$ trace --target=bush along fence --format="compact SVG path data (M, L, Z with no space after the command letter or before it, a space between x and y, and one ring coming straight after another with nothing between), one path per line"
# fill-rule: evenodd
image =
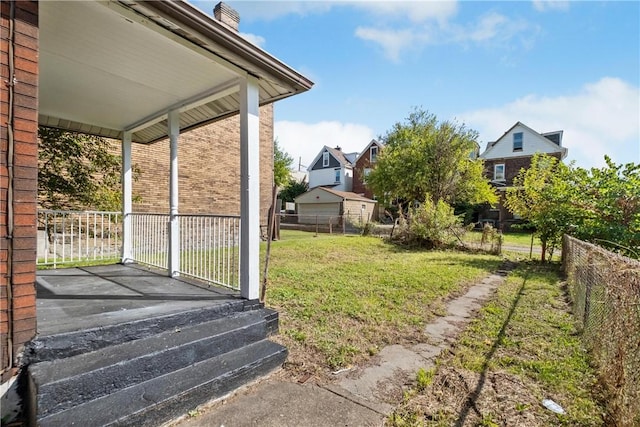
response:
M598 368L600 380L605 389L608 409L613 423L618 426L640 426L640 262L613 253L596 246L564 235L562 252L563 264L574 306L574 314L582 328L584 342Z

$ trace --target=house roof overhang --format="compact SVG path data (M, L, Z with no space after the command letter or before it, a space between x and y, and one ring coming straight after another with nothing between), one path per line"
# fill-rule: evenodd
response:
M257 79L259 90L259 104L264 105L308 90L314 85L310 80L258 47L241 37L239 33L212 18L184 1L148 1L111 0L107 1L60 2L40 2L39 19L39 124L112 138L121 138L125 131L131 132L133 142L150 143L166 137L167 128L166 120L169 111L180 111L180 127L183 131L238 113L240 106L239 88L243 79L253 76Z

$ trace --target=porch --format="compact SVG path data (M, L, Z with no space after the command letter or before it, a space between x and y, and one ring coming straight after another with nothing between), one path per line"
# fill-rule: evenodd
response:
M38 334L40 338L63 333L69 333L122 324L130 324L137 321L206 307L219 306L243 300L238 292L220 287L209 287L199 282L182 277L178 278L168 277L164 271L142 266L137 264L116 264L110 265L44 270L38 270L36 283Z
M109 265L38 271L37 280L38 337L31 341L25 352L29 389L27 401L29 424L44 426L71 425L78 422L88 425L157 425L181 415L209 400L221 397L238 387L279 367L286 360L286 348L267 340L278 328L278 314L257 302L243 299L237 290L208 286L191 279L168 277L164 271L133 264Z

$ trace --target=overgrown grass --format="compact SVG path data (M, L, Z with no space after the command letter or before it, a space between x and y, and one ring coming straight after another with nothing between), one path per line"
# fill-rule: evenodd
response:
M546 426L550 425L603 426L603 409L595 394L596 378L580 341L559 276L558 265L528 264L514 271L498 290L495 300L485 305L477 319L473 320L449 354L441 358L438 371L430 387L399 410L391 424L400 425L484 425L490 421L498 425ZM542 399L552 399L563 407L567 414L558 415L541 406Z
M266 303L280 312L280 339L290 348L289 367L315 373L342 368L370 357L386 344L422 340L423 325L436 313L442 310L442 301L452 294L459 293L469 284L495 269L501 261L499 257L455 252L406 250L386 243L379 238L354 236L328 235L306 238L298 234L283 233L281 241L273 242Z

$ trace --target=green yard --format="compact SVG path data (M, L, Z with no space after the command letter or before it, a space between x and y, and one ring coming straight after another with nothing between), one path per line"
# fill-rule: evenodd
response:
M280 312L280 339L290 350L289 367L295 371L322 374L364 361L388 343L418 342L423 339L422 326L435 315L442 311L442 302L452 295L461 293L467 286L496 268L501 263L501 257L457 252L405 250L386 243L381 238L319 234L316 238L313 233L283 231L281 240L272 244L267 304Z
M280 334L277 338L290 349L287 372L298 379L312 373L319 381L328 380L331 371L362 363L387 344L426 341L422 327L435 315L442 314L444 300L460 293L469 285L498 267L503 259L496 256L458 252L406 250L387 244L381 238L319 234L286 231L282 233L282 240L273 243L266 304L280 311ZM493 301L486 304L449 353L443 353L436 368L418 373L416 390L406 394L406 401L387 422L396 426L449 426L464 417L464 426L526 425L531 426L563 425L602 426L604 417L600 397L595 394L596 379L575 327L556 264L542 266L537 263L524 262L511 273ZM542 407L541 400L551 398L565 409L566 415L557 415Z

